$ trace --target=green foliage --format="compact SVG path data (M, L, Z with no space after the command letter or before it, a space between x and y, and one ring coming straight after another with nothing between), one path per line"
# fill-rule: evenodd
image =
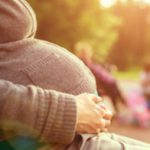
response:
M127 70L129 71L122 72L118 71L120 72L114 72L113 75L117 80L134 81L137 81L137 83L140 79L140 70L134 70L136 71L132 70Z
M87 43L91 45L94 51L94 56L97 61L107 61L114 64L118 66L118 69L125 70L133 66L140 66L145 59L150 59L150 7L143 4L142 1L138 2L135 0L117 0L117 3L111 8L105 9L100 6L99 0L41 0L28 0L34 9L37 15L38 25L38 29L37 36L38 38L50 41L65 47L74 53L75 45L78 43L83 42Z
M119 29L119 37L117 41L114 45L109 55L109 58L110 62L115 64L120 68L118 69L124 70L128 69L131 66L138 66L142 65L143 61L149 57L150 60L150 50L149 52L150 46L150 30L149 25L150 27L149 15L150 11L150 7L141 3L137 3L133 0L128 0L126 3L122 4L120 3L115 5L114 10L115 14L122 19L122 24Z
M35 0L30 0L29 2L33 7L36 12L38 21L38 28L37 37L43 39L56 43L63 46L72 51L74 51L75 44L82 41L87 42L94 48L95 52L95 58L99 60L100 59L104 59L108 54L113 44L117 38L117 27L120 23L117 17L114 16L111 12L111 10L106 10L101 8L98 0L62 0L64 1L58 0L41 0L43 1Z

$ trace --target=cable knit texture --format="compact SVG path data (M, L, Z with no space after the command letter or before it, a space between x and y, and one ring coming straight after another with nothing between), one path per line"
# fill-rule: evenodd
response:
M43 88L50 89L75 95L85 92L92 93L96 92L95 80L88 68L76 57L71 53L65 49L57 45L44 41L33 38L36 32L36 18L34 12L26 1L22 0L0 0L0 78L2 79L9 80L15 83L26 85L32 84ZM49 92L47 91L37 90L32 87L28 87L26 91L28 96L15 95L13 100L7 98L4 107L1 111L1 118L7 118L7 116L16 121L24 123L32 128L36 128L40 133L41 137L46 137L50 142L69 143L74 138L76 122L76 108L74 98L66 94L59 94L53 91ZM24 88L13 87L9 82L3 87L13 88L14 94ZM34 100L35 96L38 100Z
M0 92L2 92L0 99L0 104L1 108L0 113L0 125L1 129L2 129L8 133L14 131L15 134L20 135L30 135L38 137L38 136L45 140L45 138L48 142L55 143L69 144L73 139L75 135L76 112L76 108L75 97L72 95L59 92L51 90L43 90L37 87L31 86L26 87L18 85L15 85L10 82L0 80Z

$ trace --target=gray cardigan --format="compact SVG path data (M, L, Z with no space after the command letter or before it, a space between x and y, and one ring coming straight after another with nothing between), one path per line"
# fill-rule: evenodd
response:
M96 90L94 78L90 72L79 59L66 50L54 44L39 40L33 38L36 30L36 19L33 11L25 0L0 0L0 78L9 80L15 83L19 83L24 85L33 84L38 86L76 95L77 94L84 92L94 93ZM10 131L14 130L18 134L22 135L27 134L32 134L32 136L40 137L45 139L50 143L60 143L52 146L59 150L65 149L72 150L94 150L98 149L105 150L134 150L132 149L141 150L149 150L150 146L142 143L108 133L101 133L97 136L93 135L83 135L75 136L75 132L77 116L76 115L77 110L74 96L54 91L45 90L32 86L25 87L20 85L15 85L6 81L0 81L0 127L4 130ZM50 145L45 146L45 150L52 149ZM64 144L70 144L66 148Z
M38 135L46 138L49 142L70 143L74 137L75 133L76 119L76 104L73 96L84 92L93 93L96 91L95 79L87 67L75 56L60 46L33 38L36 32L36 20L34 12L25 0L0 0L0 79L9 80L16 84L29 85L35 85L46 89L50 89L55 91L46 91L30 86L26 88L22 86L14 85L12 83L1 81L1 89L0 93L4 94L0 97L1 105L1 119L20 122L22 124L26 127L30 126L31 129L36 129ZM25 132L31 131L29 129ZM69 94L62 94L67 93Z
M27 85L31 84L39 86L43 88L51 89L72 94L78 94L84 92L88 92L92 93L95 92L95 80L93 76L87 67L75 56L71 53L65 49L55 44L33 38L36 32L36 20L35 15L33 11L29 5L25 0L0 0L0 78L3 79L12 81L20 84Z
M76 121L76 106L75 97L72 95L66 94L59 92L51 90L44 90L38 87L30 86L25 87L20 85L16 85L10 82L0 80L0 118L0 128L6 131L6 132L10 132L14 131L15 134L20 135L29 134L29 136L35 136L45 140L50 143L69 144L73 139L75 135Z

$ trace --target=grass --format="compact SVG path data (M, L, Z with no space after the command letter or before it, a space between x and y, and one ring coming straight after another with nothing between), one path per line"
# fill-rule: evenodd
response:
M140 78L140 70L128 70L130 71L123 72L117 71L113 73L113 76L117 78L115 79L122 80L127 80L138 81Z

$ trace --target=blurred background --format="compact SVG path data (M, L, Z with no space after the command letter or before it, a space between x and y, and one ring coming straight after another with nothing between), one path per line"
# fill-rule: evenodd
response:
M36 12L38 23L37 38L49 41L58 44L76 54L76 50L85 47L90 47L92 50L93 56L92 60L98 64L107 64L106 72L107 70L117 83L119 89L127 101L131 101L137 97L137 99L142 97L147 101L142 93L141 77L141 73L144 69L143 64L150 61L150 0L41 0L28 0L28 1ZM118 117L113 120L113 124L110 130L114 132L119 133L145 141L150 143L150 117L148 116L145 124L142 125L145 115L143 112L145 111L145 105L141 101L137 109L140 114L142 119L125 117ZM125 108L120 106L120 111L125 112ZM126 116L130 116L130 112L126 112ZM150 111L148 110L145 114L149 115ZM144 110L140 105L144 105ZM136 97L133 93L137 93ZM129 107L129 109L133 109Z

